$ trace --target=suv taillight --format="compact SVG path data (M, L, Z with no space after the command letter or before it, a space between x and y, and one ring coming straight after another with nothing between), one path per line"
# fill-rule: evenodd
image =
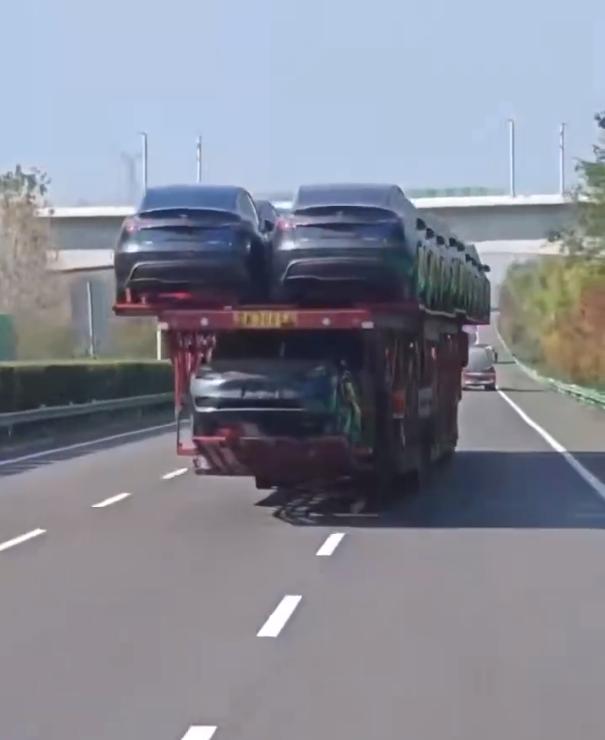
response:
M293 222L286 218L278 218L277 224L276 222L275 230L284 231L291 231L294 226Z
M123 225L123 229L128 233L132 233L138 230L139 224L139 220L135 217L129 217L125 219Z

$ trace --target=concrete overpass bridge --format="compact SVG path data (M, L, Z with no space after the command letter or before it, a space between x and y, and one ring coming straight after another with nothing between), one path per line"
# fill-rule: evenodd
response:
M515 261L531 259L544 254L557 254L557 246L545 243L549 233L560 230L571 221L572 213L571 204L560 194L522 196L488 195L459 197L413 198L418 209L433 213L445 221L460 238L475 244L483 261L491 267L490 279L492 283L492 305L498 305L500 285L510 264ZM94 318L98 333L102 335L111 315L113 293L113 249L122 221L135 212L132 207L106 206L45 209L39 215L50 222L51 234L57 251L51 262L51 269L65 273L72 297L72 312L75 317L82 315L86 305L87 282L93 287ZM288 207L289 203L280 201L277 206Z
M413 200L419 209L434 213L444 220L461 239L475 243L482 254L510 254L513 260L523 254L531 255L543 252L543 244L548 234L565 226L571 220L571 204L559 195L530 195L526 196L491 196L420 198ZM61 271L82 270L106 270L112 266L112 252L119 229L124 219L135 212L132 207L106 206L45 209L40 212L41 217L49 220L54 243L60 253L55 267ZM282 202L275 204L286 208L290 203Z

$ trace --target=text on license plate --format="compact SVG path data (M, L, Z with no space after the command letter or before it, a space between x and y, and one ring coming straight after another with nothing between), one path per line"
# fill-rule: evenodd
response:
M234 322L235 326L243 328L250 328L265 329L280 328L284 326L297 326L297 316L295 312L283 311L243 311L241 312L234 312Z

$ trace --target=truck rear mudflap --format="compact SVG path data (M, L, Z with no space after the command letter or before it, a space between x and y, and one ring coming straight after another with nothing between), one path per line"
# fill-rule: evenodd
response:
M347 438L340 436L315 438L241 437L234 439L223 437L195 437L193 441L196 451L195 469L198 474L228 476L252 476L271 481L274 486L294 486L316 481L333 481L351 475L359 468L361 456L352 446Z

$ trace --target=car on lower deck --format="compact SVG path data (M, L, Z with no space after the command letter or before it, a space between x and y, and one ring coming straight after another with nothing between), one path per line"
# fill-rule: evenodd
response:
M469 357L468 362L462 373L462 386L463 390L481 389L486 390L496 390L496 372L494 364L494 354L491 347L474 345L469 348Z

